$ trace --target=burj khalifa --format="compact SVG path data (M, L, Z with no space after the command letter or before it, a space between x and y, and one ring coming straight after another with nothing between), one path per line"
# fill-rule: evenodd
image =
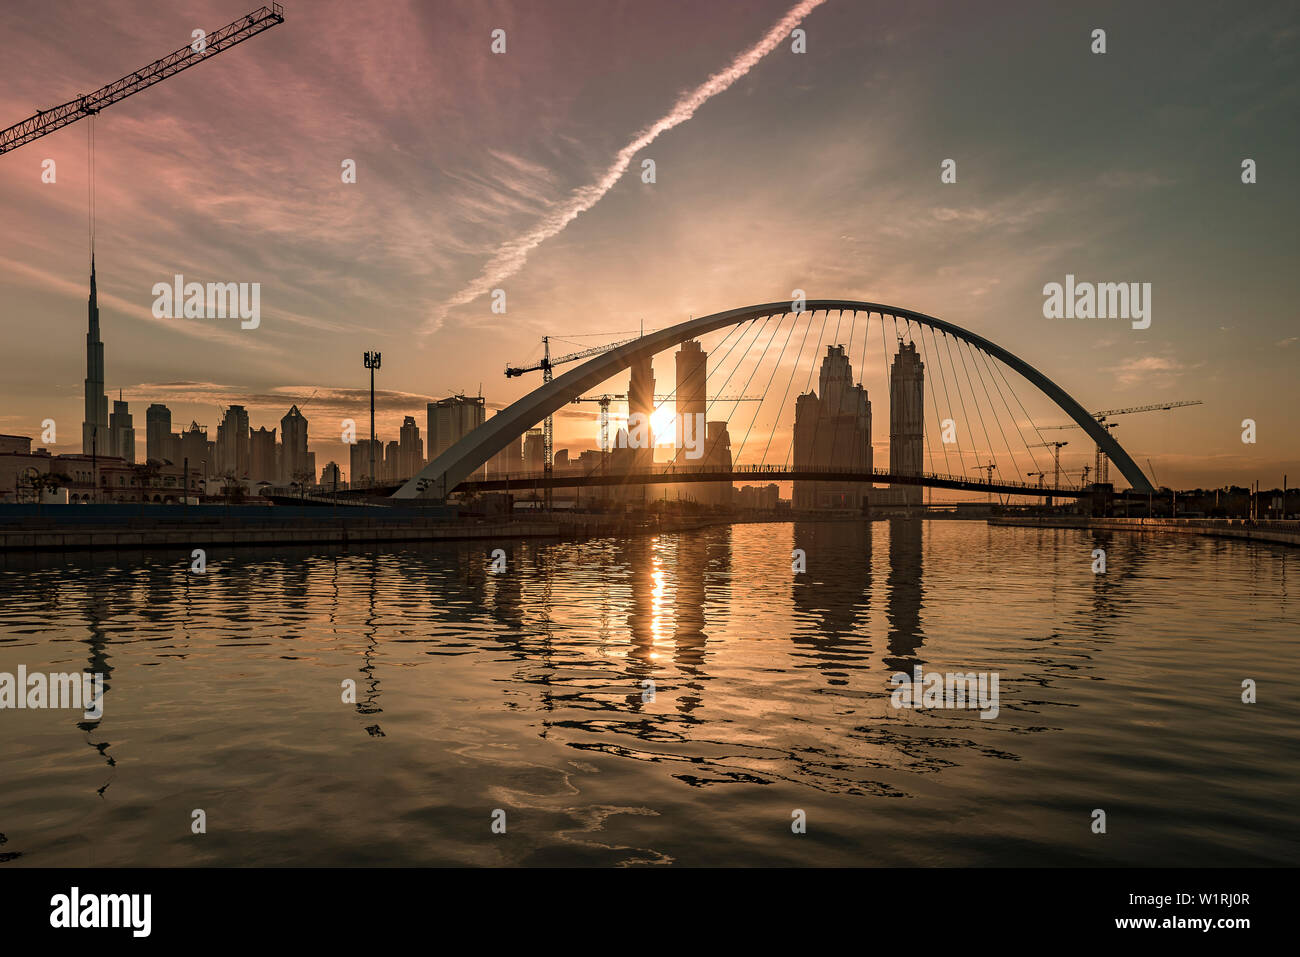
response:
M82 429L82 454L91 454L97 448L100 453L108 452L107 442L109 438L108 423L108 404L104 381L104 353L100 333L94 261L92 256L88 310L88 329L86 335L87 373L84 381L85 413Z

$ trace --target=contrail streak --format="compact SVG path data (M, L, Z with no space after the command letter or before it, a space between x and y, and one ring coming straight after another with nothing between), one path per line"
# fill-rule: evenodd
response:
M801 0L755 45L735 58L727 68L713 75L697 88L682 95L666 115L638 133L635 138L618 153L614 161L598 181L575 190L570 198L547 215L531 230L503 244L477 277L438 308L436 314L426 325L424 332L431 332L439 328L451 309L468 303L494 289L524 266L529 252L564 229L571 221L597 203L621 178L636 155L663 133L690 119L707 100L724 91L749 72L767 54L786 38L798 23L826 0Z

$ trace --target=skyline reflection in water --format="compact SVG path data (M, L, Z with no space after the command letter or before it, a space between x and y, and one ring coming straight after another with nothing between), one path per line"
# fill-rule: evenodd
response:
M1295 552L1239 542L905 520L737 526L620 540L459 544L367 549L248 549L209 555L206 575L189 574L188 555L0 556L0 672L98 670L107 678L102 720L67 711L0 711L0 860L17 865L356 864L1261 864L1293 861L1297 847L1297 615L1288 593ZM1001 712L894 710L888 676L913 669L999 673ZM1241 679L1260 681L1260 704L1240 704ZM1091 574L1092 548L1107 549L1108 573ZM1109 833L1091 834L1091 811L1107 810ZM189 833L194 808L206 811L208 834ZM506 810L507 834L491 834L490 813ZM489 553L507 551L507 571L491 574ZM807 834L790 833L793 810L807 812ZM791 573L791 550L804 549L807 572ZM345 679L356 682L355 702L341 700Z

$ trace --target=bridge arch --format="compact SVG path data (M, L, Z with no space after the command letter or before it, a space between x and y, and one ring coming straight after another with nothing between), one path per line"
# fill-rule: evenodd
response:
M651 333L599 355L557 377L513 403L440 454L394 493L394 499L414 498L426 494L442 498L509 443L571 401L640 360L716 330L762 318L793 313L792 302L784 301L742 307L687 321ZM803 312L842 311L873 313L918 323L960 339L1002 361L1043 392L1099 446L1135 490L1148 493L1155 490L1142 471L1106 428L1102 427L1077 401L1036 368L988 339L943 320L900 307L852 300L807 300Z

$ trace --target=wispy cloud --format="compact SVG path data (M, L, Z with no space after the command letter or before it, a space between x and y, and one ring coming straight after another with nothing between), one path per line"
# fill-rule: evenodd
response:
M670 111L654 123L640 131L616 156L613 162L596 182L577 189L568 200L553 210L529 231L503 244L477 277L439 307L424 328L425 333L436 331L442 325L451 309L468 303L489 292L525 266L529 252L559 233L575 218L592 207L613 188L629 167L634 157L663 133L689 120L705 102L726 90L752 70L755 65L785 39L798 23L826 0L803 0L794 7L756 44L735 58L730 65L691 91L682 95Z
M1184 370L1184 365L1174 358L1157 356L1148 356L1125 360L1109 370L1115 374L1117 382L1126 386L1141 382L1152 384L1167 383L1181 374Z

